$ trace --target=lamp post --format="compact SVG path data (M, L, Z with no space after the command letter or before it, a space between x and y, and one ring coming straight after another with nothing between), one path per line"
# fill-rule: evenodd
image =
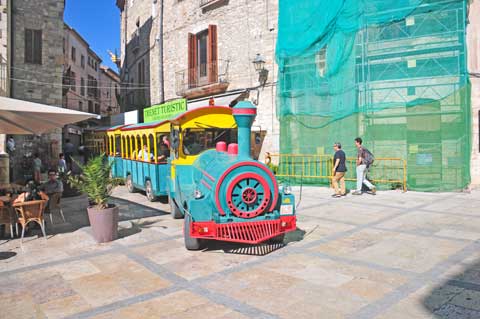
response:
M256 56L253 61L254 66L255 70L259 75L259 79L258 80L260 84L261 87L265 86L266 82L268 78L268 71L265 67L265 62L266 64L265 58L259 53L257 53Z

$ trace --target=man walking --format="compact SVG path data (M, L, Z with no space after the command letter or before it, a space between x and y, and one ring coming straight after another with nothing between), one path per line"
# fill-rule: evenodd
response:
M355 144L358 150L357 157L357 165L356 169L357 181L357 189L351 194L356 195L362 195L362 184L365 184L371 191L374 196L376 193L376 189L374 185L366 178L366 176L368 169L373 162L373 156L370 151L362 146L362 140L359 136L355 140Z
M335 192L332 196L336 198L339 198L346 195L345 183L345 179L344 177L347 170L346 167L346 156L344 152L341 148L341 143L337 142L333 146L335 151L334 158L333 176L332 181L333 187ZM339 186L339 181L340 183L340 189Z

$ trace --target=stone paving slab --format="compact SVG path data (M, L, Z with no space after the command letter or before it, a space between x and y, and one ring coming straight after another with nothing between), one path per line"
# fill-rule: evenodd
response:
M31 229L22 244L19 239L0 239L0 318L296 318L394 318L480 318L480 192L464 193L426 193L391 191L380 192L376 195L349 196L338 199L330 198L331 190L323 188L303 187L300 201L300 188L294 188L298 204L298 230L286 236L286 245L266 244L251 246L212 242L205 251L191 252L184 249L182 233L183 220L173 220L169 215L169 206L160 202L149 203L142 193L128 193L123 186L115 189L113 201L120 207L119 239L111 243L98 245L93 241L87 218L85 196L62 200L66 223L55 215L53 226L47 218L47 241L39 236L39 229Z

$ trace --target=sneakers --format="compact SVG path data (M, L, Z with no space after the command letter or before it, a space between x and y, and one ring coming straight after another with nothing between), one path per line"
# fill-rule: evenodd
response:
M362 195L362 192L357 190L353 192L352 191L352 195Z
M336 198L340 198L343 196L340 194L334 194L333 197Z

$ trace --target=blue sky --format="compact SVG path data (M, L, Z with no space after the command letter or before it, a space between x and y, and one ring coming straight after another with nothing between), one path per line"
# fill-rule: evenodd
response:
M107 50L120 52L120 12L116 6L116 0L67 0L64 15L65 22L75 29L76 29L89 44L93 51L97 53L103 60L102 64L106 65L118 72L117 67L111 62Z

